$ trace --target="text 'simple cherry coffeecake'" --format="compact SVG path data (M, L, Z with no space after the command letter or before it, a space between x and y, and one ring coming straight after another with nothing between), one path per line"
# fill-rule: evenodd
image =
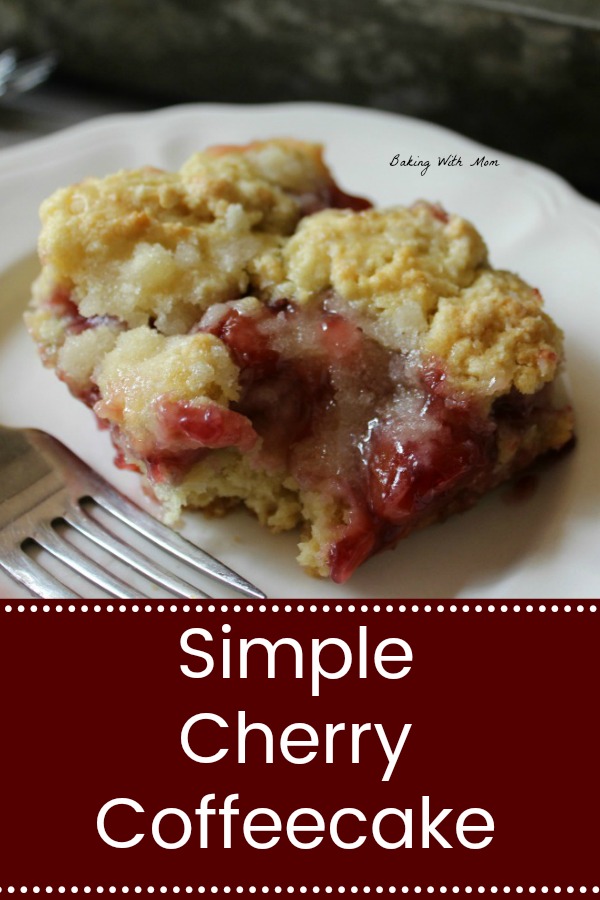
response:
M472 505L481 496L547 451L560 449L573 438L572 408L555 398L554 384L562 361L561 333L543 309L540 293L514 274L490 268L485 243L470 223L429 202L381 210L340 190L323 161L320 146L287 139L213 148L193 156L175 173L149 168L90 179L58 191L42 205L41 271L26 320L44 360L111 432L119 465L139 470L160 502L167 521L174 522L183 506L219 513L243 503L272 531L302 527L298 561L310 572L344 582L365 559L413 531Z

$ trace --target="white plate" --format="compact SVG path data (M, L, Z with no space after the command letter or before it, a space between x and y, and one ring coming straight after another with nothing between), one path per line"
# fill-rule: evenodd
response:
M40 427L54 434L119 487L140 501L138 477L114 470L108 435L97 430L91 412L71 398L52 373L43 369L20 320L36 265L34 251L38 229L38 204L57 187L84 177L148 163L169 168L178 167L188 155L210 143L232 143L282 135L321 141L326 145L328 162L343 187L385 205L410 202L423 196L473 220L488 241L493 265L514 270L543 291L547 308L565 330L570 384L577 415L579 442L576 451L543 473L537 492L526 502L510 505L502 488L467 513L409 538L394 550L372 558L344 587L308 578L295 564L296 535L272 536L241 512L221 521L206 521L201 514L186 515L184 532L260 585L270 598L482 598L597 598L600 594L600 481L596 471L600 441L598 337L600 333L600 208L579 196L556 176L533 165L489 149L437 126L387 113L330 105L304 103L267 106L188 105L150 113L106 117L0 153L0 421L8 425ZM419 167L389 166L394 154L432 162L425 176ZM436 159L451 154L462 156L463 167L439 167ZM498 167L479 168L468 164L483 154L500 162ZM26 596L6 578L0 586L8 597Z

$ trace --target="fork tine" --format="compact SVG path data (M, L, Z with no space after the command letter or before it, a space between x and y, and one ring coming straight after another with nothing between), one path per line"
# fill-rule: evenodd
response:
M265 599L265 594L252 584L205 551L200 549L183 537L160 523L144 511L132 504L106 484L101 491L93 495L93 499L104 509L166 551L172 554L194 568L246 596L256 599Z
M182 597L191 599L204 598L209 598L209 595L172 574L133 548L128 546L90 517L85 510L72 504L66 511L63 517L72 526L95 543L122 561L126 563L161 586Z
M15 579L23 584L34 595L42 599L54 599L58 600L81 599L80 596L67 588L21 549L17 547L8 552L2 560L2 565Z
M146 599L157 594L153 583L173 594L190 599L210 596L173 573L167 557L158 564L153 563L157 548L245 597L264 599L265 595L255 586L209 554L157 521L117 491L66 447L50 435L36 429L11 429L0 425L0 464L6 478L0 485L0 538L3 556L12 558L11 564L0 558L0 565L36 595L53 599L81 599L41 565L42 560L33 559L22 552L23 543L29 538L93 586L115 597L125 599ZM147 587L135 579L132 586L126 574L112 575L112 561L118 560L147 577ZM53 526L60 521L90 542L89 550L79 541L71 542ZM80 506L85 498L92 499L106 514L97 519ZM131 542L119 523L151 542L147 551L140 542ZM92 554L92 546L110 555L107 562L102 562L102 554ZM88 588L75 585L75 590L87 593ZM196 581L190 573L186 578Z
M49 523L42 523L35 530L32 536L41 546L72 569L89 580L96 585L119 599L146 599L145 595L134 591L122 581L112 576L75 547L64 540L60 536Z

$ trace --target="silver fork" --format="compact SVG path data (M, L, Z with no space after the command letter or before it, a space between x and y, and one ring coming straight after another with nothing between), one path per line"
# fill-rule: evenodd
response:
M59 526L67 525L85 539L83 544L106 551L112 560L117 560L146 577L160 588L180 597L193 598L209 596L156 561L157 552L166 551L169 562L177 564L178 560L234 591L248 597L262 599L266 596L256 587L216 559L158 521L127 499L57 440L44 432L32 429L14 429L0 426L0 565L35 596L45 599L77 599L81 597L41 565L25 548L32 543L90 582L93 588L122 599L146 599L147 595L139 592L62 535ZM118 537L114 530L123 532L123 524L126 532L145 545L143 552ZM103 510L103 522L91 514L89 502Z
M19 55L15 48L8 48L0 53L0 97L14 93L21 93L31 90L46 80L56 65L56 59L52 53L46 53L24 59L19 59Z

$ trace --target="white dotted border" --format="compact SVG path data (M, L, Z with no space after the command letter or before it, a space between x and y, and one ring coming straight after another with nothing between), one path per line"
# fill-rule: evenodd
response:
M73 604L66 606L61 604L40 606L34 603L29 605L21 604L14 606L7 603L0 611L7 613L41 612L45 613L54 612L107 612L134 613L155 611L159 613L170 612L174 613L179 612L238 613L243 612L304 613L356 612L419 613L445 612L506 613L535 613L582 612L596 613L599 608L594 604L560 605L506 604L447 605L415 604L409 605L375 604L371 606L366 604L342 606L340 603L334 606L328 604L307 606L303 604L281 606L277 604L256 606L251 604L243 605L214 604L206 605L172 604L168 606L162 604L128 605L98 604L77 606Z
M570 894L600 893L600 886L587 887L583 886L578 887L544 886L539 887L507 886L480 886L476 888L469 886L410 887L382 886L373 887L369 886L334 887L330 886L271 887L267 886L238 886L234 888L229 886L204 886L179 888L179 886L161 887L148 886L144 887L138 885L133 888L127 886L91 887L40 886L0 887L0 894L4 891L10 894L17 893L50 893L56 892L61 894L68 893L76 894L80 891L86 894L94 893L101 894L105 892L113 894L118 893L175 893L211 893L216 894L220 892L227 894L234 893L262 893L291 894L296 893L305 894L309 893L368 894L422 893L431 894L463 893L522 894L526 893L559 894L563 892Z

